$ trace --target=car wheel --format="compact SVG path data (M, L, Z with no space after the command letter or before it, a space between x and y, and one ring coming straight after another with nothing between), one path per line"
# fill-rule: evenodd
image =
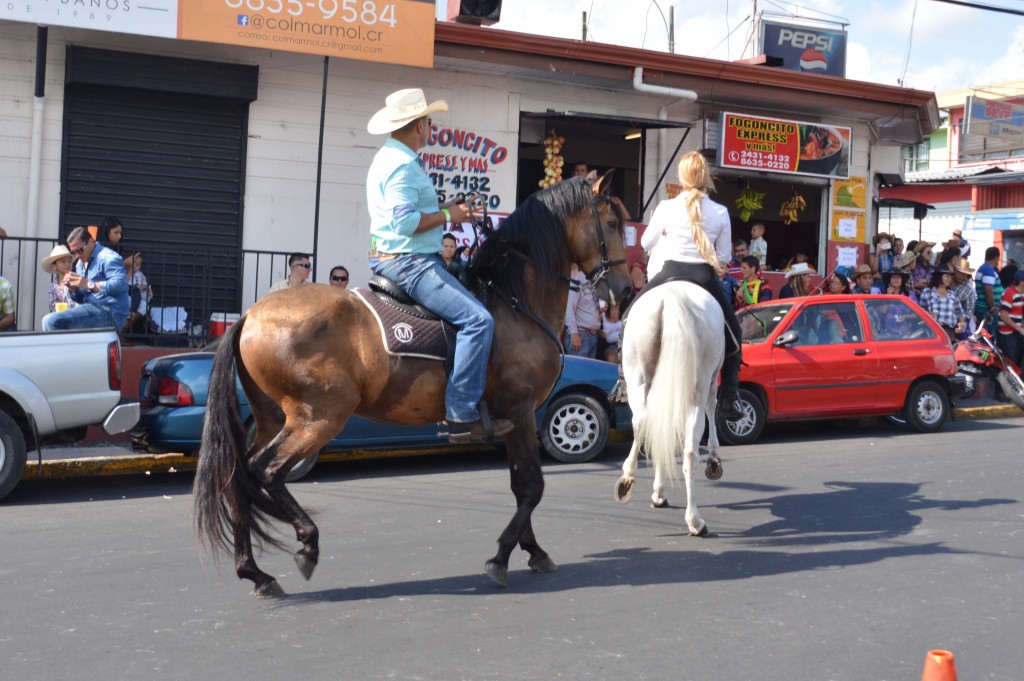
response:
M285 478L286 482L291 482L296 481L306 476L314 467L318 459L319 452L317 452L294 465ZM250 446L255 437L255 421L250 421L247 427L246 447Z
M582 394L569 394L556 399L550 404L544 417L541 435L541 442L547 454L562 463L579 463L590 461L603 451L608 441L610 426L609 416L600 402L595 398Z
M20 481L26 464L27 454L26 444L22 433L16 422L6 412L0 411L0 499L2 499L13 490Z
M1004 370L997 375L997 381L1004 394L1019 408L1024 409L1024 383L1019 376L1008 371Z
M920 432L934 432L939 430L947 420L950 409L948 396L944 390L937 384L931 381L922 381L912 387L907 399L903 414L907 422L911 427Z
M744 445L753 443L758 439L765 425L765 409L759 398L753 392L743 389L739 389L739 399L745 415L742 419L730 422L716 415L716 421L719 437L722 442L732 445Z

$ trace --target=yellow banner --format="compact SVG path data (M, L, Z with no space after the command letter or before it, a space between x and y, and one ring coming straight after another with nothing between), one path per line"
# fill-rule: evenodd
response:
M179 0L178 38L184 39L314 54L334 57L426 67L433 67L435 12L434 0L393 0L386 2L375 0Z

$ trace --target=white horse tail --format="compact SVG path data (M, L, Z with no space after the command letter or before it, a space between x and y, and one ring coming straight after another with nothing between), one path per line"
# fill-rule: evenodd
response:
M660 294L660 349L657 354L657 364L646 398L646 414L638 433L634 434L658 469L671 480L678 479L677 453L682 452L696 452L704 427L703 420L708 388L707 381L701 378L710 368L702 365L709 358L700 350L698 341L708 320L700 318L704 309L702 305L695 305L686 292L688 286L664 285L649 293L653 296ZM687 447L687 438L694 441Z

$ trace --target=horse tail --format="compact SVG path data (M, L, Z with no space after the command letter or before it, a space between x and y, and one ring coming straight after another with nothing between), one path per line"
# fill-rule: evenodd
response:
M706 403L708 386L700 380L702 356L698 344L698 329L704 325L697 308L689 298L685 287L665 285L656 289L663 294L660 303L661 330L657 364L647 396L645 416L635 437L639 438L644 450L660 470L671 480L678 479L676 456L681 447L687 451L687 438L694 438L694 429L703 428L701 407Z
M236 363L239 357L238 343L246 318L244 314L239 321L229 327L215 356L211 372L204 425L193 491L194 525L200 545L209 549L216 559L219 549L233 556L235 533L242 531L255 535L261 545L281 546L278 540L270 536L266 521L268 515L283 520L288 519L282 508L264 492L246 465L246 434L236 389Z

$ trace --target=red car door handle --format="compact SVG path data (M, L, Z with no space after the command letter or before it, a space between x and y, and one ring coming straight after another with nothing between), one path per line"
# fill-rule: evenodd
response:
M863 349L855 349L852 353L856 356L863 356L868 354L870 352L866 349L861 348Z

